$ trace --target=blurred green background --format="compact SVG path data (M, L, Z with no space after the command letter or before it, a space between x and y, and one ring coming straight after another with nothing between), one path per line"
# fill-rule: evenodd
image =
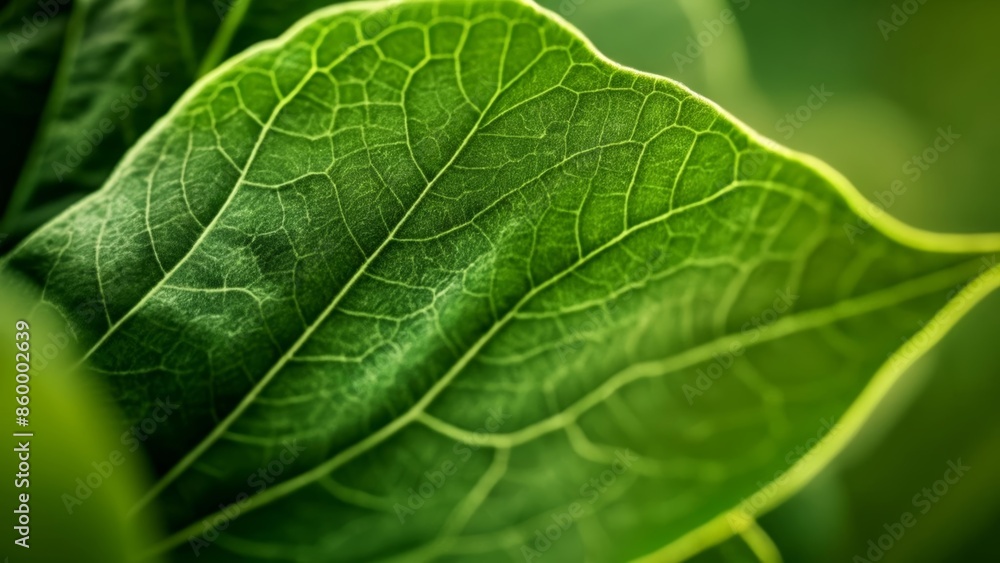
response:
M888 207L889 213L917 227L946 232L1000 232L1000 194L989 170L1000 147L1000 106L996 104L1000 72L993 26L1000 16L1000 4L994 0L925 1L846 0L540 0L578 27L610 58L636 68L674 78L715 101L766 136L795 149L818 155L845 174L869 200L899 179L908 190ZM909 374L856 441L814 483L760 521L788 562L869 561L869 540L877 541L908 510L918 521L879 560L885 562L999 561L1000 549L992 535L1000 528L1000 419L996 402L1000 397L1000 346L1000 294L985 301ZM924 504L914 507L913 497L942 477L951 459L973 468L923 515ZM911 160L933 145L940 127L961 136L936 162L921 169ZM748 549L735 540L699 557L699 561L755 561ZM827 91L825 102L815 97L810 111L801 111L815 91Z

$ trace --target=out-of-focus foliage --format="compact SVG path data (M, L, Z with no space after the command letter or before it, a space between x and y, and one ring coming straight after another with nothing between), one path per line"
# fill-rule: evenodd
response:
M121 0L16 0L0 9L0 121L6 127L0 143L0 210L0 249L8 250L28 233L76 201L99 188L128 148L168 109L195 79L250 45L279 35L301 17L338 0L189 0L167 1Z
M130 429L116 426L116 407L93 378L86 378L77 365L81 356L73 340L72 330L64 320L32 305L38 297L19 279L7 277L0 285L0 342L4 343L0 366L5 374L0 390L5 426L28 437L5 432L0 468L6 477L1 491L6 508L2 555L12 562L78 561L82 563L127 563L143 556L156 534L156 518L133 519L127 514L149 484L147 462L140 443ZM28 342L27 356L16 356L15 342ZM29 379L14 378L27 358ZM15 419L23 414L26 426L15 425ZM16 538L26 542L28 548L15 544ZM28 404L16 402L18 398L28 396ZM27 328L18 328L18 321L27 321ZM24 523L27 529L18 530L14 526ZM143 560L155 563L157 558Z

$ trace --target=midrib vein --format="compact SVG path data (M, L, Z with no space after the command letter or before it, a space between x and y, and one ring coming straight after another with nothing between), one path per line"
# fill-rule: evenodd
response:
M314 67L307 73L290 93L279 101L268 120L263 126L245 166L226 200L216 213L211 222L204 228L187 253L151 288L143 296L129 311L115 322L82 357L73 368L81 366L114 333L130 318L134 316L154 295L168 283L171 277L194 253L208 236L233 201L240 187L245 184L246 178L267 135L281 111L305 86L318 69ZM368 43L363 41L347 49L335 60L325 67L329 71ZM109 181L109 185L124 173L126 166L120 166ZM126 162L130 165L135 153L129 153L126 157ZM174 110L163 119L171 118ZM174 107L180 107L182 100Z
M324 322L389 244L394 241L395 237L416 211L426 196L460 156L477 132L496 101L506 90L502 84L498 84L497 91L491 98L463 141L450 158L421 192L404 215L379 246L365 261L314 321L286 351L240 402L203 440L163 476L136 504L130 512L135 513L143 509L217 441L256 399L272 380L294 356ZM543 48L538 56L525 66L525 68L512 79L508 87L519 81L537 62L547 51ZM504 68L506 61L506 49L509 45L510 38L508 37L500 63L500 69Z
M157 283L124 315L117 320L80 359L73 368L77 368L89 359L93 353L97 350L126 322L142 309L145 304L165 286L172 277L186 262L209 236L234 200L245 180L254 163L260 148L269 133L271 127L283 108L294 99L316 71L311 68L288 96L280 100L267 121L263 126L245 165L227 198L209 224L204 228L187 253L179 259L171 269L163 275Z

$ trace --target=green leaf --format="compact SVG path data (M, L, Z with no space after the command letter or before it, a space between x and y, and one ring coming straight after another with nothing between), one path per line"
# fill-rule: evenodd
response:
M153 551L218 560L528 559L618 561L656 553L661 560L679 560L748 527L752 519L803 485L845 444L902 372L1000 281L988 255L1000 248L1000 236L956 237L917 232L883 216L869 226L870 207L842 177L812 158L779 148L679 84L612 64L554 15L520 1L416 1L335 6L304 19L280 39L254 47L206 76L129 152L105 187L35 233L5 259L1 271L23 273L44 288L44 300L72 322L91 367L105 377L129 423L143 417L155 400L170 396L185 409L145 441L161 477L136 510L160 510L173 534ZM79 314L78 303L96 303L99 314Z
M127 149L159 119L199 75L209 71L226 58L259 41L274 38L307 13L335 2L328 0L312 0L290 3L273 0L235 0L144 2L129 0L45 0L18 0L0 12L0 30L5 40L0 47L0 70L5 78L0 90L0 118L14 130L27 132L0 141L0 181L13 188L3 197L5 207L0 232L7 234L5 249L85 195L98 190Z

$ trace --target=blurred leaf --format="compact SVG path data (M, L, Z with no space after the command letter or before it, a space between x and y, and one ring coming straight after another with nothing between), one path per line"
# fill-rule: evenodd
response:
M8 376L0 391L9 427L15 433L28 433L32 436L5 436L3 470L10 478L4 480L4 498L9 510L4 535L4 553L13 562L38 562L71 561L102 563L134 562L153 539L153 528L148 521L129 518L125 515L149 485L146 462L140 450L130 451L111 421L112 403L91 380L85 380L74 366L80 357L72 340L72 329L44 309L30 306L38 298L27 293L8 276L2 285L4 299L0 307L0 337L4 341L3 367ZM26 358L29 362L28 394L17 393L16 366ZM15 426L15 408L26 408L28 426ZM16 358L15 342L29 342L27 357ZM13 543L27 532L27 549ZM15 398L27 396L31 402L23 406ZM18 330L17 321L27 322L28 330ZM28 531L13 527L26 522ZM28 338L16 337L17 332L28 333Z
M47 24L40 29L22 18L40 12L35 0L17 0L2 7L0 14L0 73L0 121L10 131L18 132L0 136L0 184L3 195L0 205L4 204L17 178L21 164L25 159L44 107L44 102L50 91L60 56L69 10L64 10L51 17L42 12Z

